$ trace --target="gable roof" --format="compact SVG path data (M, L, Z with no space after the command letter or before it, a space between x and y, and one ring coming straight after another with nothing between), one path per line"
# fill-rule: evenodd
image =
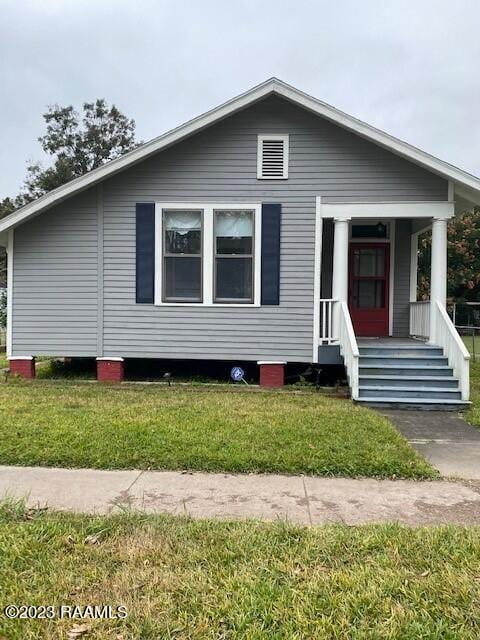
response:
M339 110L299 90L276 78L271 78L244 93L140 146L132 151L102 166L51 191L14 212L0 221L0 234L22 223L58 203L133 165L215 123L271 95L277 95L318 115L388 150L453 182L454 192L461 200L463 204L480 204L480 179L405 142Z

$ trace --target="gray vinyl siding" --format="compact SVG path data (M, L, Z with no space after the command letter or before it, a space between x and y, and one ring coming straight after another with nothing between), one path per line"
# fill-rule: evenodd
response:
M396 220L395 229L394 271L393 302L393 336L398 337L404 337L409 335L409 313L410 291L411 244L411 228L412 224L411 220L400 220Z
M44 352L50 344L52 352L64 355L93 355L136 357L310 361L312 357L315 197L321 194L326 202L445 200L448 194L446 181L314 115L278 98L268 98L172 147L103 182L103 223L98 236L96 226L95 195L84 196L86 207L79 207L73 199L23 227L23 248L16 261L30 264L30 272L36 271L27 249L35 247L35 237L41 236L48 245L48 231L44 226L51 215L55 235L51 243L52 259L45 264L54 284L58 279L67 287L58 294L54 285L47 287L41 297L45 316L40 327L23 315L23 327L15 330L14 347L18 355ZM140 202L276 202L282 204L280 305L256 308L170 307L135 303L135 203ZM257 133L290 134L289 180L256 180ZM69 233L78 234L82 254L79 266L66 256L64 262L55 261L55 253L62 250L62 237L73 238ZM103 273L103 305L100 311L99 338L96 334L97 241L103 237L99 274ZM27 292L35 289L35 282L25 273L16 272ZM51 337L52 328L61 324L64 328L63 337ZM64 271L80 276L66 285ZM77 332L83 321L85 330Z
M93 356L96 352L97 318L97 213L96 190L94 189L71 199L16 229L14 233L13 322L13 355Z

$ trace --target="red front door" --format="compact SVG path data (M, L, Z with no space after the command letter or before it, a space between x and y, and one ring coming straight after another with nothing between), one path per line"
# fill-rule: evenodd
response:
M353 325L356 335L361 336L387 336L389 332L389 245L385 243L355 243L350 243L349 268L349 307Z

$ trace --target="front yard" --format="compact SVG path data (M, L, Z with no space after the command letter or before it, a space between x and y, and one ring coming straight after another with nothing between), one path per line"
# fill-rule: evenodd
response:
M258 391L236 387L231 388L143 385L102 386L95 383L38 381L33 383L12 381L0 386L0 464L105 468L170 469L237 472L269 472L353 477L360 476L425 478L435 477L436 473L428 463L417 455L386 418L373 411L357 406L346 400L328 397L311 391Z
M286 640L307 638L368 640L376 638L387 640L447 639L477 640L480 634L480 532L478 528L440 527L411 529L395 525L357 527L333 526L306 528L281 523L198 521L181 518L127 514L105 517L26 513L20 506L0 505L0 572L2 579L0 610L7 604L100 605L125 606L129 615L123 620L8 620L0 612L0 635L11 640L36 640L78 637L72 632L83 624L87 640L215 639L256 640L267 638Z
M472 407L466 416L468 421L475 426L480 427L480 362L475 362L471 361L470 368L471 397Z

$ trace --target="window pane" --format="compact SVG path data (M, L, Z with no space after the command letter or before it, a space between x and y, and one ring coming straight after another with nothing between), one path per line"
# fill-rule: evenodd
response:
M385 268L384 261L384 250L381 248L361 248L354 250L354 275L359 276L368 277L383 276Z
M217 237L217 249L216 247L217 254L230 255L252 255L252 237L243 237L239 238L227 237Z
M376 308L385 308L385 282L382 280L355 280L353 287L353 295L354 307L361 309Z
M373 225L369 224L362 225L352 224L352 238L387 238L387 226L382 223Z
M165 253L201 254L201 212L176 211L164 212Z
M164 277L165 289L164 296L165 300L201 301L201 257L168 257L164 259L164 268L165 272Z
M252 258L216 258L216 299L241 300L246 300L250 301L253 299L252 278L252 270L253 262Z
M253 244L253 211L217 211L215 214L215 229L216 253L223 255L239 255L252 254Z

